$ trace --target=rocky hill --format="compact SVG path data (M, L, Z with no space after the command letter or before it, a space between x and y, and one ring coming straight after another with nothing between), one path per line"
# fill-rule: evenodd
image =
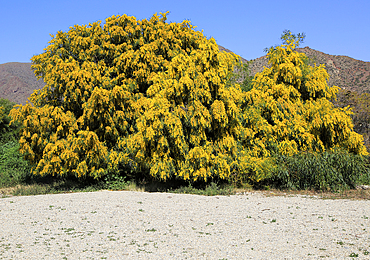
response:
M33 92L36 89L42 88L46 84L41 80L37 80L31 68L31 63L21 63L13 62L11 63L0 64L0 98L5 98L10 100L18 104L25 104L28 98Z
M299 52L303 52L311 59L312 63L321 64L325 64L327 70L330 76L329 85L336 85L343 89L357 92L358 93L370 93L370 62L365 62L345 56L331 55L306 47L297 49ZM0 64L0 98L6 98L19 104L25 104L28 98L34 90L42 88L45 84L42 80L37 80L31 68L31 63L18 63L14 62L12 63ZM254 75L258 72L262 71L264 66L268 66L268 61L266 56L264 56L253 60L252 60L250 65L251 75ZM220 50L231 52L231 51L219 45ZM243 62L247 62L248 61L242 58Z
M307 47L299 48L296 50L299 52L305 53L312 63L320 64L324 64L330 76L329 83L330 86L335 85L343 89L357 92L358 93L370 93L370 62L366 62L358 60L346 56L334 55L330 55ZM268 60L266 56L264 56L254 60L253 59L250 67L252 76L262 71L264 66L268 66Z

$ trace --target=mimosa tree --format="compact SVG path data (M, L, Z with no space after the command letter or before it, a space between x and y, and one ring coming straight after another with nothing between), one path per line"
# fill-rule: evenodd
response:
M32 58L34 73L47 83L43 89L34 92L30 98L31 103L12 110L13 121L22 123L20 150L34 166L33 173L40 174L99 178L110 172L116 172L125 167L138 171L143 171L163 180L174 177L189 180L205 179L215 176L226 179L230 173L230 154L237 141L239 108L238 104L242 93L238 85L224 87L239 58L233 54L220 52L214 39L207 39L187 21L180 23L166 23L166 12L160 16L155 15L149 20L140 20L124 15L107 18L103 27L100 21L86 26L74 26L67 32L57 32L43 53Z
M245 93L242 108L241 120L245 133L240 140L242 146L241 151L255 160L270 161L267 165L272 166L271 157L275 155L292 156L301 152L321 153L325 151L332 151L339 147L353 154L368 155L361 135L354 132L352 121L350 117L351 112L349 108L336 108L329 100L335 98L339 87L328 87L328 74L323 65L311 67L305 54L295 51L302 37L298 37L287 31L281 36L285 43L280 46L270 48L267 55L271 66L256 74L253 80L252 89ZM262 174L257 180L261 180L269 177L269 170L261 170ZM250 161L248 156L242 161ZM254 172L251 176L258 176ZM239 162L238 166L243 165Z
M351 112L349 108L335 108L329 100L335 98L339 87L328 87L328 80L329 76L323 65L313 67L308 64L308 60L305 54L297 52L295 49L299 43L300 38L296 39L288 30L282 37L286 43L270 49L268 53L270 68L266 68L255 76L252 90L246 93L244 106L245 126L253 130L253 137L248 137L254 142L261 139L265 146L275 147L280 153L292 154L302 151L313 151L318 152L337 147L341 147L355 154L367 155L367 151L363 143L363 137L353 131L353 124L350 116Z

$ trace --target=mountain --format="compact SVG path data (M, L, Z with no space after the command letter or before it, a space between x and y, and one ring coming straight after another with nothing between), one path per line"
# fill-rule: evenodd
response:
M330 76L329 85L336 85L343 89L357 92L358 93L370 93L370 62L366 62L358 60L345 56L335 55L331 55L306 47L304 48L298 48L297 50L306 54L310 59L312 63L321 64L325 64L327 70ZM13 62L11 63L0 64L0 98L6 98L19 104L25 104L28 98L34 90L42 88L45 84L42 79L37 80L31 68L31 63L21 63ZM266 56L263 56L251 61L250 67L251 75L253 75L262 71L264 66L268 66L268 60ZM230 53L231 51L219 45L219 49ZM248 61L242 58L243 63Z
M36 89L42 88L45 84L42 79L38 80L31 69L31 63L24 63L12 62L10 63L0 64L0 98L5 98L10 100L18 104L25 104L28 98L33 92Z
M307 47L302 48L297 48L297 51L306 54L312 64L316 63L317 65L324 64L329 75L330 75L329 82L329 87L334 85L346 90L353 91L360 93L370 93L370 62L366 62L354 59L347 56L335 55L330 55ZM258 72L262 71L264 66L268 67L268 60L266 56L259 57L261 58L253 60L250 66L251 74L254 75Z

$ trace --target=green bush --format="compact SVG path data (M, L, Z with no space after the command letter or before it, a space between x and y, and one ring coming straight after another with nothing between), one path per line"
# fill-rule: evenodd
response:
M19 144L17 140L18 138L19 126L15 124L9 125L10 120L9 113L15 104L9 100L1 98L0 101L0 187L6 187L21 183L29 180L30 176L30 167L27 161L24 160L22 155L19 152Z
M6 99L1 98L0 101L0 144L6 143L10 140L14 140L18 139L17 135L19 131L19 126L14 124L10 126L9 124L11 120L10 116L9 118L9 113L15 104L15 103L10 101Z
M369 172L366 157L352 154L346 151L337 149L333 151L327 151L320 153L302 152L292 156L276 155L276 167L270 180L273 186L280 189L296 189L300 190L304 189L327 190L334 191L344 189L351 189L356 187L358 183L369 181Z
M23 157L19 152L19 143L16 141L10 141L0 145L0 187L7 187L24 182L29 181L31 177L30 169L31 169L29 164Z

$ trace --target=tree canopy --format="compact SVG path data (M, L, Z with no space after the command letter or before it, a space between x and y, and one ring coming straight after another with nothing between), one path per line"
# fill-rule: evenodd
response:
M308 64L308 60L305 54L295 51L296 46L299 42L300 37L295 37L288 31L284 37L285 44L270 49L267 55L269 60L270 68L265 68L262 72L255 75L252 90L246 93L243 113L245 126L253 131L250 138L255 142L260 139L264 145L276 149L281 153L293 154L302 151L309 151L320 152L337 147L341 147L356 154L366 155L367 151L363 144L363 137L353 131L353 124L350 116L351 112L349 108L335 108L329 100L335 98L339 88L335 86L329 87L327 83L329 77L323 65L313 67Z
M167 23L165 13L160 16L155 15L149 20L140 20L124 15L107 18L103 27L100 21L86 26L74 26L67 32L57 32L43 53L32 58L35 74L46 82L46 87L32 94L30 101L34 104L27 104L13 111L12 115L15 121L22 122L21 151L35 165L34 172L39 174L87 176L100 177L107 173L106 169L119 170L127 165L139 171L148 171L150 175L164 179L175 176L185 179L207 178L212 175L226 177L229 173L225 159L228 147L233 143L239 109L236 102L241 94L240 87L225 87L226 82L238 59L235 55L219 51L214 39L207 39L187 21L180 23Z

